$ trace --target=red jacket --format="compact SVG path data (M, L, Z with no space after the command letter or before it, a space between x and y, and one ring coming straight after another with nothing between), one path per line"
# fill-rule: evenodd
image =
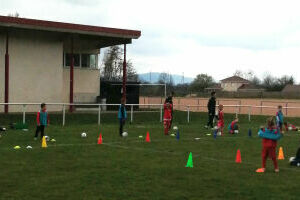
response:
M264 137L262 141L263 147L275 147L277 146L277 142L276 140L266 139ZM272 130L274 130L275 128L276 132L275 130L275 134L279 133L278 132L278 130L277 132L276 127L271 127L267 129ZM263 129L263 132L265 132L265 129Z
M170 103L168 108L167 104L164 104L164 119L166 119L171 120L172 116L172 106Z
M219 122L224 124L224 115L223 111L220 111L219 109L218 114L218 118Z

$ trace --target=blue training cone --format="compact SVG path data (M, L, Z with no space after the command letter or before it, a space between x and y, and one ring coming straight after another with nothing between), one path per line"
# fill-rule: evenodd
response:
M180 138L179 130L177 130L176 137L177 140L181 139Z
M252 132L251 127L248 131L248 136L251 137L252 136Z
M218 130L215 130L213 134L215 140L217 137Z

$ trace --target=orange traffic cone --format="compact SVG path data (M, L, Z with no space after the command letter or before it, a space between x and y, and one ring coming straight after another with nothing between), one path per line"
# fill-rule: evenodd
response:
M150 135L148 131L146 137L145 142L151 143L149 142L151 142L150 139Z
M241 157L240 149L237 150L236 158L235 162L237 163L241 163L242 162Z
M283 149L281 146L279 149L278 160L284 160L284 156Z
M102 144L102 134L100 133L98 140L98 144Z

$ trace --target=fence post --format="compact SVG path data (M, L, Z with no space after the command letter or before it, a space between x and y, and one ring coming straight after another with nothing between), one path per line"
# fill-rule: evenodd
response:
M133 105L131 105L131 124L133 121Z
M25 117L26 113L25 115L26 109L26 105L24 103L23 108L23 124L25 124L26 120L26 115Z
M248 113L248 120L251 121L251 112L252 108L253 107L249 106Z
M190 109L188 104L187 109L187 121L189 124L190 120Z
M238 106L237 105L235 111L236 109L235 115L236 113L236 119L238 116Z
M161 103L160 110L160 122L162 122L163 114L163 107Z
M63 104L63 120L62 125L65 126L65 104Z
M288 116L288 101L286 104L286 116Z
M101 121L101 106L99 103L98 112L98 125L100 125Z
M260 113L262 116L262 108L263 102L261 100L261 113Z
M200 99L198 97L198 111L200 111Z

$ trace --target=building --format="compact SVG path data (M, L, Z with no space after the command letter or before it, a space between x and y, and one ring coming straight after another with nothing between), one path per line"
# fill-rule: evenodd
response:
M98 65L98 57L101 48L116 45L124 45L125 49L124 58L126 58L126 44L130 44L132 40L140 37L142 32L138 31L74 24L12 17L0 16L0 102L21 103L38 103L42 102L53 103L90 103L95 102L100 93L100 73ZM17 111L21 110L15 106L0 106L0 112ZM36 111L38 107L29 107L26 111ZM62 109L54 106L48 109L57 110Z
M300 85L294 85L288 84L288 86L287 84L281 92L284 93L292 93L299 94L300 92Z
M239 88L244 85L249 85L250 83L251 82L247 80L238 76L234 76L227 78L220 81L221 83L221 88L223 88L223 91L234 92L238 91Z

